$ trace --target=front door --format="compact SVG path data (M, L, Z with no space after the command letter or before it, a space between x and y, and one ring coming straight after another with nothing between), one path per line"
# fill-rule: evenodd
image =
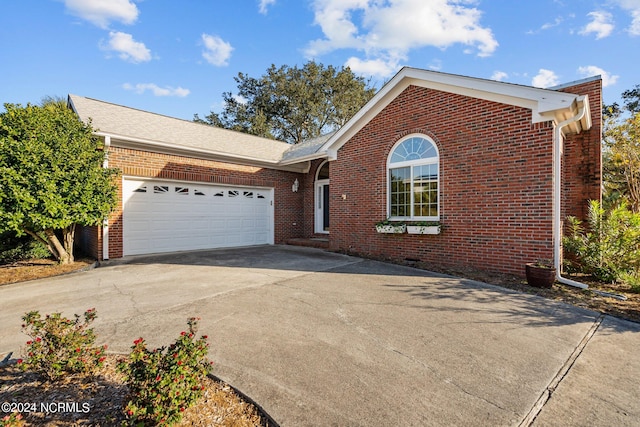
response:
M316 185L316 221L315 219L316 226L315 233L329 233L329 182L317 182Z
M326 162L319 167L316 175L315 188L315 225L314 229L315 233L329 233L329 223L330 213L329 204L330 199L329 176L329 162Z

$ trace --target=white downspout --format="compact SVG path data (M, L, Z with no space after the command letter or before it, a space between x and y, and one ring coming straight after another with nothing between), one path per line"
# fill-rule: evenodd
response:
M107 217L103 222L102 229L103 248L103 253L102 260L109 260L109 222ZM104 138L104 150L106 154L103 164L103 168L109 168L108 154L108 150L111 144L111 137L107 135Z
M553 234L554 256L554 266L556 270L556 280L561 283L583 289L587 289L588 285L562 277L561 274L561 252L562 248L561 243L562 237L561 233L562 225L561 219L562 181L562 163L561 165L564 141L563 143L562 128L580 120L586 115L586 106L584 101L582 106L576 115L556 125L554 129L553 178Z

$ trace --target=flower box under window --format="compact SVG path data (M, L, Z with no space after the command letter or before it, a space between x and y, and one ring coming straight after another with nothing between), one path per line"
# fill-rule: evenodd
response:
M378 233L395 234L400 234L405 233L407 228L406 224L379 224L375 226Z
M408 225L407 230L408 234L432 234L430 235L440 234L441 230L441 225Z

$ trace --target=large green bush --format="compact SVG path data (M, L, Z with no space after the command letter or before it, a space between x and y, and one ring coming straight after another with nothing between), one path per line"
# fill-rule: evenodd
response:
M599 280L607 282L621 282L629 284L636 291L640 291L640 214L630 211L627 206L623 203L607 212L598 201L590 201L587 225L583 227L582 222L574 217L568 217L568 234L563 240L564 247L568 253L573 255L574 261L570 262L572 269L592 275Z

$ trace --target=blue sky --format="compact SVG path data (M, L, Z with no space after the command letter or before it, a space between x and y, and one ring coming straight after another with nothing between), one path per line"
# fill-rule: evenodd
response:
M0 17L0 103L39 103L44 96L64 96L71 93L185 119L222 109L222 93L236 90L235 76L240 72L259 78L271 64L301 66L311 58L326 65L347 66L379 88L404 65L545 88L602 73L605 103L618 102L621 92L640 83L638 66L640 47L640 0L454 0L91 0L4 0Z

